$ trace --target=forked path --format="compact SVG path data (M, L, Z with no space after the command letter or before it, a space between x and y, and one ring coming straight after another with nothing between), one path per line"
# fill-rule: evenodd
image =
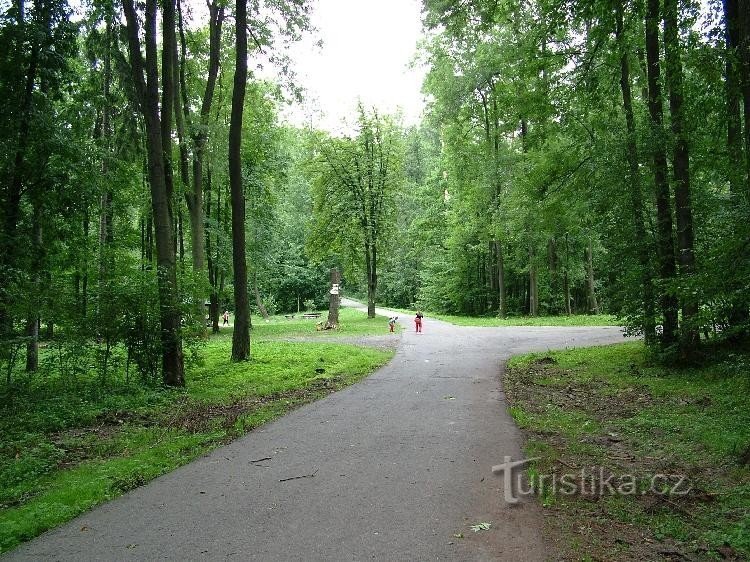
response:
M202 458L98 508L10 553L8 560L90 560L225 559L275 561L280 560L545 560L547 551L541 537L542 515L534 501L510 507L503 502L501 478L490 472L506 455L521 458L519 433L507 411L500 378L503 362L512 355L528 351L622 341L618 327L563 328L541 327L484 328L459 327L425 318L424 333L416 334L408 316L400 347L390 363L363 381L295 411ZM491 522L489 531L471 532L469 524Z

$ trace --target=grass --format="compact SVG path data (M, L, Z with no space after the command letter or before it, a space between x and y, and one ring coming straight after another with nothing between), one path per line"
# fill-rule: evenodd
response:
M632 475L640 482L637 495L608 494L597 498L580 494L569 496L543 496L543 505L557 516L547 519L554 543L565 544L563 559L608 558L608 553L619 551L618 559L630 560L660 558L669 549L688 557L740 559L750 558L750 410L747 397L750 393L750 351L717 350L703 366L688 368L669 368L652 361L642 343L627 343L618 345L521 356L510 361L506 376L506 391L512 405L511 413L526 435L526 455L540 458L531 469L538 474L568 472L574 474L585 467L603 467L607 474ZM682 486L670 494L649 486L651 477L657 473L687 477Z
M335 343L336 333L314 331L315 321L287 320L282 317L266 323L255 320L251 363L230 363L231 330L211 338L200 354L201 360L187 368L187 389L170 390L138 383L126 383L122 376L111 376L105 387L96 376L79 375L63 377L51 370L46 376L21 377L12 388L0 388L0 520L0 552L5 552L96 505L120 495L182 465L297 406L354 383L388 361L393 352ZM340 335L363 335L388 331L384 318L367 320L365 314L342 309ZM293 342L280 340L301 335L317 337L321 342Z
M422 310L428 320L431 318L460 326L489 327L536 326L617 326L621 325L614 316L605 314L591 315L527 316L511 316L504 318L499 318L495 316L476 316L454 315L435 313ZM406 316L413 316L417 309L401 309L378 304L379 306L402 313Z
M303 313L295 314L295 318L287 318L283 315L271 316L268 322L259 317L253 317L253 338L264 339L299 337L298 336L336 339L338 337L351 337L373 335L382 335L388 332L387 318L379 316L370 320L365 313L351 308L342 307L339 312L340 327L336 330L315 330L316 322L325 321L327 315L327 311L322 311L320 319L316 320L312 319L308 320L302 318ZM402 329L397 324L396 329Z
M494 317L476 317L453 315L429 314L430 317L457 325L462 326L496 327L515 326L619 326L615 316L605 315L536 316L518 316L502 318Z

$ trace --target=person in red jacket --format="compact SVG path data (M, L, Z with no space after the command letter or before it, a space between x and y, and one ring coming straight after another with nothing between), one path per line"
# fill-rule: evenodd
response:
M421 312L422 311L417 311L414 321L415 321L416 332L421 333L422 331L422 320L424 316Z

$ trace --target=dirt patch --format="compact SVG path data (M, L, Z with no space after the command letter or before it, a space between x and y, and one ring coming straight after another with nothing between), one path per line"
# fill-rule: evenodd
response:
M63 470L75 467L85 461L102 456L100 450L102 444L112 440L122 430L122 425L104 424L83 428L78 428L55 433L50 436L50 442L64 453L63 457L57 462L57 468Z
M340 389L344 384L343 378L339 377L313 379L306 387L260 396L238 397L227 403L213 404L195 401L186 401L181 405L176 414L160 420L160 425L165 427L181 429L193 433L199 433L217 426L229 431L231 437L235 437L233 430L238 419L242 416L253 413L263 407L271 404L280 403L290 407L298 406Z
M542 358L534 360L534 365L548 365L557 364L557 360L551 357L547 356Z

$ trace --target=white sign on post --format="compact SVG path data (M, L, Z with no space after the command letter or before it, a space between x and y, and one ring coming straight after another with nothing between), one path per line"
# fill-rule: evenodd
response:
M332 295L339 295L339 284L333 284L331 288L330 293Z

